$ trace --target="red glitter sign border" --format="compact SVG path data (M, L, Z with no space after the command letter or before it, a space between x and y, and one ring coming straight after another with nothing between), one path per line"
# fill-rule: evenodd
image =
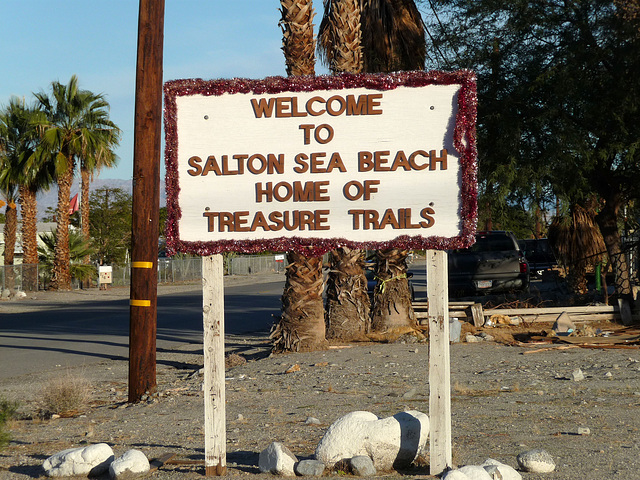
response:
M429 72L416 71L387 74L348 74L307 77L269 77L262 80L254 80L237 78L224 80L183 79L166 82L164 86L165 102L164 112L167 209L168 216L166 229L167 253L171 256L177 252L190 253L203 256L225 252L256 253L267 251L281 252L296 251L309 256L318 256L340 246L362 249L382 249L393 248L445 250L470 246L474 240L477 217L477 154L476 137L477 95L475 74L467 70L452 72L433 71ZM338 90L354 88L364 88L383 91L395 89L399 86L416 87L461 84L458 96L458 109L454 132L454 146L460 155L462 175L460 217L463 223L461 234L453 237L423 236L399 236L392 240L384 242L356 242L341 238L303 238L292 236L258 240L184 241L180 239L178 222L181 217L181 210L178 201L179 190L177 148L177 113L176 98L180 96L201 95L205 96L240 93L249 94L276 94L284 92L304 92L320 90Z

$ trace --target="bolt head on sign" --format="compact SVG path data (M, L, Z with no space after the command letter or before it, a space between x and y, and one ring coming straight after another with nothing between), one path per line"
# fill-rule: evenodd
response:
M476 94L475 77L470 71L451 72L404 72L395 74L273 78L261 80L178 80L165 83L165 116L168 211L167 244L170 251L207 255L229 251L245 253L294 250L318 255L338 246L373 249L397 247L425 249L464 248L473 242L477 212Z

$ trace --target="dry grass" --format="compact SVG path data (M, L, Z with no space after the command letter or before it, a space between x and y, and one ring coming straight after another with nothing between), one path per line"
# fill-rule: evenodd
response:
M517 383L509 387L497 387L485 389L474 389L461 384L456 381L452 387L452 392L454 395L475 397L494 396L498 395L502 393L519 392L521 387Z
M8 401L0 397L0 448L4 447L9 443L10 437L8 430L8 425L11 420L14 416L17 409L17 404L13 402Z
M41 392L40 407L40 415L45 418L49 418L54 415L58 415L62 417L71 417L79 415L87 409L92 396L92 390L88 381L84 377L68 374L67 375L54 378L48 381Z

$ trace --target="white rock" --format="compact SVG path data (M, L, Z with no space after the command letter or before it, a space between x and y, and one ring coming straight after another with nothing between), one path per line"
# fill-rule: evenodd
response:
M572 372L572 376L573 380L577 382L585 379L585 377L581 369L578 368Z
M493 459L487 459L482 465L485 469L491 475L492 472L491 467L496 468L502 477L502 480L522 480L522 476L514 468L510 466Z
M448 470L450 471L446 472L442 478L442 480L469 480L469 478L465 473L460 471L461 470Z
M535 449L519 454L516 459L521 469L528 472L539 473L549 473L555 470L555 463L551 455L543 449Z
M279 442L273 442L264 450L259 454L259 468L261 472L284 476L295 476L294 466L298 460L288 448L283 444Z
M114 455L110 446L104 443L100 443L81 448L74 448L61 451L46 459L43 466L46 475L52 477L58 477L80 475L98 476L107 471L111 463L114 459Z
M27 294L23 291L16 291L15 296L16 299L26 298Z
M493 477L486 471L484 467L476 465L469 465L458 468L458 471L462 473L466 476L468 480L493 480Z
M362 455L370 457L378 471L391 469L409 465L421 451L426 450L429 431L429 419L426 414L416 411L401 412L391 417L380 419L372 412L356 411L343 416L331 425L317 446L315 454L316 458L329 467L333 466L338 460Z
M120 479L145 473L150 470L150 465L148 460L144 453L138 450L127 450L124 454L113 461L109 468L109 472L112 479Z

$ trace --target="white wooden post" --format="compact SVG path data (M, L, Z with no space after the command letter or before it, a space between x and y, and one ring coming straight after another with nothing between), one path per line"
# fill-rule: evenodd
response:
M204 365L204 402L205 424L205 466L207 475L226 475L226 421L225 388L224 327L224 296L223 273L223 257L219 254L202 257L203 287Z
M448 306L448 274L447 255L446 251L428 250L426 266L429 327L429 388L430 446L430 475L439 475L446 469L452 467L451 407L450 380L449 319Z

